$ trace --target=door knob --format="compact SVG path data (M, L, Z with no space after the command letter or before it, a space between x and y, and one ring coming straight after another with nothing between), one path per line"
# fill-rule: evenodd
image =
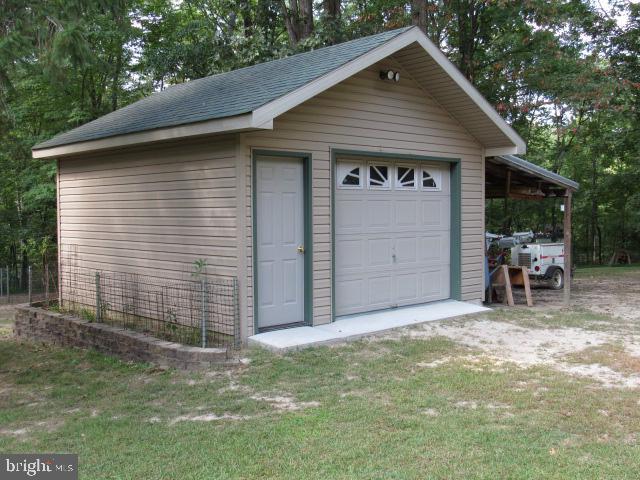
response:
M301 245L297 247L297 251L298 253L303 254L305 253L305 249L303 245Z

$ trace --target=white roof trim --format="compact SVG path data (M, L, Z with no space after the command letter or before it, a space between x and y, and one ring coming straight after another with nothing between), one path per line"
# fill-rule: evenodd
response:
M117 148L125 146L143 144L188 137L218 133L225 133L261 129L273 129L273 120L267 120L259 123L255 121L255 116L252 113L172 127L161 128L147 131L138 132L54 147L32 150L32 158L44 158L61 157L86 152Z
M260 107L253 112L256 118L264 121L271 120L368 67L395 53L405 47L415 42L419 43L440 67L448 74L450 78L468 94L471 99L483 112L505 135L512 142L513 147L491 149L495 155L508 153L513 154L521 154L526 152L526 143L498 113L466 78L428 38L419 28L415 27L398 35L378 47L296 90ZM481 144L483 139L477 139Z
M493 156L510 155L514 155L519 153L518 147L515 146L511 147L497 147L489 148L485 149L485 156Z

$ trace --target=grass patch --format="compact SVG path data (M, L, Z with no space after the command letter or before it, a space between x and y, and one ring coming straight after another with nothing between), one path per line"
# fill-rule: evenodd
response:
M10 306L2 305L4 306L0 306L0 339L8 339L12 336L12 332L14 319L15 310Z
M566 357L569 362L583 364L597 364L608 367L616 371L627 375L640 374L640 357L629 354L622 344L604 344L587 348L581 351L571 354Z
M403 338L396 341L364 341L337 348L322 347L278 357L261 350L250 351L251 363L247 366L204 373L161 372L147 366L123 363L92 352L22 344L0 339L0 452L54 451L79 453L82 478L182 478L197 479L220 478L403 478L633 478L640 466L640 454L635 435L640 429L637 391L591 389L589 384L544 368L520 369L508 364L498 365L444 338L416 339Z
M576 268L575 274L576 278L595 278L616 276L623 275L630 275L640 273L640 265L636 264L630 265L604 266L596 266L580 267Z

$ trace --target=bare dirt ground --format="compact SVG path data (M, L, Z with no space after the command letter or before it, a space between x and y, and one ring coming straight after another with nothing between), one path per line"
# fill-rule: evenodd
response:
M534 308L525 307L522 290L516 294L516 308L493 305L494 311L457 320L428 323L401 333L391 333L386 338L407 335L414 338L443 336L474 349L478 354L467 358L470 363L490 359L498 365L507 361L523 367L546 366L593 381L595 385L610 388L640 388L640 269L604 275L578 276L574 281L571 306L566 309L562 303L563 293L537 284L533 290Z
M628 321L636 321L640 326L640 269L635 270L623 270L621 274L591 275L578 275L574 280L571 293L571 308L586 308L593 312L609 315ZM554 307L558 308L562 306L563 290L554 290L541 283L534 282L532 291L534 300L534 308L547 307ZM524 303L524 293L523 289L517 289L515 293L516 301L520 304Z

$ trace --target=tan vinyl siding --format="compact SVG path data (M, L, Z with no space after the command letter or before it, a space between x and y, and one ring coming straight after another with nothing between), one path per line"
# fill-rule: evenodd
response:
M235 136L226 136L159 146L134 149L107 154L59 160L59 200L60 244L77 249L77 257L82 266L109 271L141 273L163 279L182 279L190 277L197 259L206 259L209 274L231 277L238 274L236 157ZM63 251L62 255L63 269L65 260Z
M484 220L482 148L470 134L401 69L401 80L398 84L382 81L378 77L380 69L391 67L398 69L398 63L390 59L358 74L277 118L274 123L274 130L242 134L245 171L246 224L247 280L246 296L248 323L251 329L253 323L252 268L251 149L306 152L312 154L313 194L313 294L314 324L331 322L331 257L330 152L332 148L364 151L460 158L462 175L462 297L466 300L480 300L483 294L482 255Z

